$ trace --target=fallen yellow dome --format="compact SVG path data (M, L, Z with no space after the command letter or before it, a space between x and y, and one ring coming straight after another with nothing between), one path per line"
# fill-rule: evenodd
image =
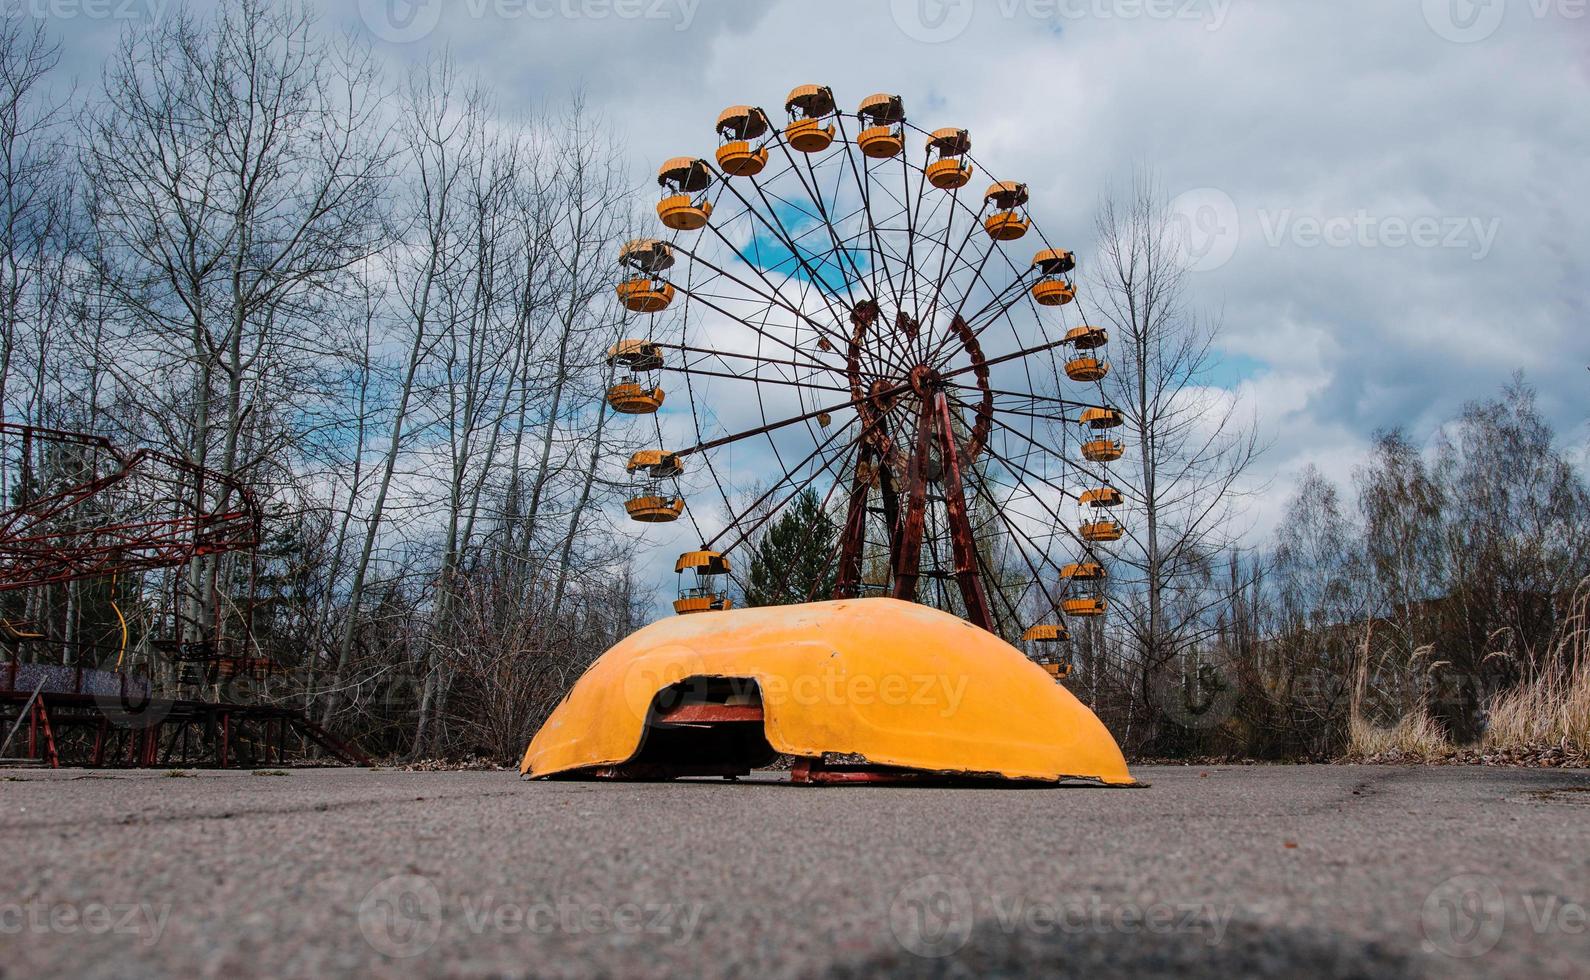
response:
M584 674L530 742L520 772L533 777L595 775L639 760L647 735L667 726L667 694L688 680L733 679L737 693L719 705L696 705L745 722L759 718L766 745L776 752L812 760L836 753L871 765L931 774L1047 782L1081 778L1111 785L1136 785L1113 738L1095 715L1043 669L1003 640L950 614L917 604L886 597L737 610L666 619L641 629L603 654Z

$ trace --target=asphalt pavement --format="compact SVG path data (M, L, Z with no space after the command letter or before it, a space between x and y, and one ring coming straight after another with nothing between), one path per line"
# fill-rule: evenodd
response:
M968 789L793 786L767 780L624 784L522 782L515 773L295 770L282 774L0 770L0 977L551 976L1071 976L1590 976L1590 773L1473 767L1136 767L1150 789Z

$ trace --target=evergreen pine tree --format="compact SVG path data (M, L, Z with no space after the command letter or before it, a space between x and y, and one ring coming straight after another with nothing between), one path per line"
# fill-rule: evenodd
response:
M836 572L833 551L837 530L823 511L820 497L808 488L763 532L751 559L744 603L749 606L783 605L831 598Z

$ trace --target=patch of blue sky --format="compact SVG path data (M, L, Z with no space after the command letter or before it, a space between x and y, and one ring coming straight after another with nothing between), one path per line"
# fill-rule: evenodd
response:
M1266 372L1270 368L1267 363L1242 353L1215 350L1211 353L1210 362L1201 380L1207 384L1230 390L1237 388L1244 381L1250 380Z
M818 216L806 209L782 202L774 202L773 211L777 220L789 237L787 241L773 229L758 226L745 253L746 259L770 278L777 280L785 276L803 282L813 282L829 293L846 292L847 284L866 274L869 268L867 252L851 247L836 250L833 237Z

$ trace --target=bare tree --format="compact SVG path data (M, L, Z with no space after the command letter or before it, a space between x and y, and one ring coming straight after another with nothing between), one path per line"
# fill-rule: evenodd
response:
M27 418L13 402L8 383L23 331L43 332L47 326L39 317L41 302L39 278L68 251L64 241L71 200L61 168L66 157L59 106L43 101L43 85L60 60L60 46L49 39L41 26L28 26L23 18L8 18L0 23L0 412L12 418ZM38 338L32 349L43 349L44 343Z
M310 8L301 3L235 0L206 22L183 10L126 38L106 70L105 87L116 95L89 110L81 153L93 239L92 257L103 287L123 310L123 355L115 369L118 383L139 405L161 441L199 465L253 478L255 467L280 462L290 433L268 429L265 407L315 395L322 313L342 277L377 246L373 223L385 154L376 126L380 95L368 50L321 43ZM216 625L213 601L223 562L201 560L189 571L188 628L195 637L209 635Z
M1097 219L1098 256L1088 280L1090 300L1110 330L1113 367L1103 389L1124 419L1128 462L1122 466L1128 537L1117 564L1127 573L1118 576L1113 591L1138 662L1137 687L1144 708L1153 701L1156 674L1193 650L1195 643L1212 631L1210 612L1220 607L1223 594L1213 567L1219 553L1233 544L1234 505L1241 494L1241 480L1259 451L1254 427L1242 417L1236 400L1210 384L1209 375L1215 364L1218 323L1196 313L1188 301L1186 259L1169 206L1150 178L1138 177L1123 200L1105 200Z

